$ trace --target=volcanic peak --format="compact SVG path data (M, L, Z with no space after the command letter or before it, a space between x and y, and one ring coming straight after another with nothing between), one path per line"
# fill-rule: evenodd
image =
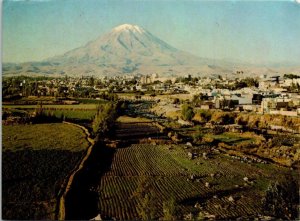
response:
M141 34L145 32L146 31L142 28L136 25L128 24L124 24L119 26L118 26L113 29L113 31L118 32L128 31L137 32Z

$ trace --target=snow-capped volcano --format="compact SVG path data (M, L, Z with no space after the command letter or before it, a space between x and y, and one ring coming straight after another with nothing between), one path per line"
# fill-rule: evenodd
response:
M253 73L261 74L270 73L271 68L266 70L264 66L260 67L256 67L250 64L242 64L219 60L200 58L183 51L177 49L152 34L143 28L136 25L124 24L114 28L109 32L93 41L88 42L86 45L65 53L65 54L53 57L40 62L28 62L21 64L4 64L3 75L16 75L41 74L46 75L51 74L60 76L65 74L70 75L94 75L96 76L105 75L109 76L127 73L134 73L149 74L154 73L172 75L195 74L193 75L230 74L234 73L238 70L245 70L245 73L249 74L253 77ZM288 69L276 69L276 71L295 73L299 73L299 67L292 67ZM201 38L198 43L201 44Z
M145 29L136 25L124 24L114 28L109 32L103 35L81 47L69 51L64 54L50 58L40 62L29 62L20 65L23 67L17 69L12 65L5 65L5 74L39 74L48 74L61 75L65 74L70 75L93 75L97 76L104 75L118 75L126 73L134 73L149 74L153 73L173 75L192 74L201 75L227 73L232 73L232 66L215 60L200 58L183 51L177 49L155 36Z
M63 55L52 58L50 61L62 64L70 64L74 65L79 64L91 64L105 68L112 67L119 70L119 72L132 72L145 67L162 67L187 66L203 65L207 62L199 58L190 54L179 50L173 47L162 40L156 37L146 30L136 25L124 24L114 28L114 29L110 32L88 43L84 46L70 51Z
M146 31L142 28L136 25L126 24L122 24L124 25L121 25L113 29L113 31L117 32L128 31L137 32L141 34L145 32Z

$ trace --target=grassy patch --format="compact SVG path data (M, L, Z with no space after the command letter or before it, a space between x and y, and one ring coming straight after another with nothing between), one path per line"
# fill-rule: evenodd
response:
M229 144L231 145L240 143L241 142L246 142L244 141L250 142L256 140L253 138L246 137L239 135L241 134L233 133L224 133L219 135L215 135L209 134L208 136L217 140L224 143Z
M55 149L75 151L81 151L87 148L88 144L85 138L85 135L81 129L74 126L69 125L65 124L54 123L52 124L46 124L24 125L15 125L3 126L3 134L2 138L3 146L3 151L9 150L14 151L25 149L29 148L34 150L47 149Z
M65 118L66 119L73 119L88 120L92 120L94 117L96 113L96 110L71 110L65 109L67 110L46 110L46 113L50 113L57 117L57 118L61 118L63 115Z
M262 191L266 191L270 183L270 180L262 177L262 178L257 180L255 183L255 187L260 190Z
M66 105L58 105L60 104L52 105L53 104L46 105L48 104L43 105L43 108L46 109L92 109L90 110L96 109L97 106L98 105L89 103L90 104L84 104ZM3 105L4 110L5 108L10 109L10 108L17 109L35 109L39 107L41 105Z

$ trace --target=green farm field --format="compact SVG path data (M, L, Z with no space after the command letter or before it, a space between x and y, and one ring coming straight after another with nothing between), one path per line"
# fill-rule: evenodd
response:
M3 151L12 151L14 152L20 150L45 150L43 149L49 150L53 149L64 150L75 152L81 151L87 148L88 143L85 139L85 135L81 129L71 125L60 123L51 123L47 124L20 125L3 126L3 134L2 138L3 146Z
M3 130L2 140L3 144L2 151L2 218L5 219L55 219L55 212L57 204L57 196L64 181L81 159L89 145L83 130L75 126L61 123L52 123L50 124L16 125L2 126Z
M45 112L55 116L55 117L60 118L63 116L64 116L66 120L72 119L71 120L75 119L84 120L85 120L89 121L93 119L96 113L96 110L79 110L75 109L75 110L64 109L62 110L46 110Z
M74 104L70 105L50 104L44 104L43 107L45 109L67 109L74 110L78 109L78 110L82 109L87 110L85 109L89 109L91 110L96 109L97 105L98 104L92 103L89 103L85 104ZM35 109L39 107L41 105L3 105L3 107L1 108L8 109Z
M99 104L95 104L91 103L93 104L89 104L67 105L43 105L42 107L44 111L48 114L50 114L55 117L60 118L64 117L67 120L77 120L83 120L88 121L92 120L96 113L97 105ZM34 112L37 108L41 107L38 105L4 105L3 108L4 112L13 112L11 113L25 112L29 113Z

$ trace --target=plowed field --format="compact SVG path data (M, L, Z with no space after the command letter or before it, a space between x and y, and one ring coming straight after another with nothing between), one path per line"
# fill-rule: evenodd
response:
M103 218L114 218L124 220L139 219L139 214L137 208L141 200L135 197L135 193L140 183L147 177L150 181L155 194L158 217L162 217L163 213L162 203L171 199L171 197L175 199L178 213L178 218L181 219L187 214L191 213L196 215L201 211L207 214L213 215L218 219L225 219L243 217L245 218L254 217L264 213L261 200L268 185L273 181L282 179L284 174L291 173L289 169L270 164L252 163L244 163L239 160L231 158L220 153L212 151L211 147L205 146L186 147L186 145L156 145L135 143L125 147L116 149L110 169L101 179L98 189L99 197L99 212ZM130 139L143 136L147 137L147 130L151 135L155 130L150 124L119 123L116 136L119 140L123 138ZM187 154L197 152L192 160Z

